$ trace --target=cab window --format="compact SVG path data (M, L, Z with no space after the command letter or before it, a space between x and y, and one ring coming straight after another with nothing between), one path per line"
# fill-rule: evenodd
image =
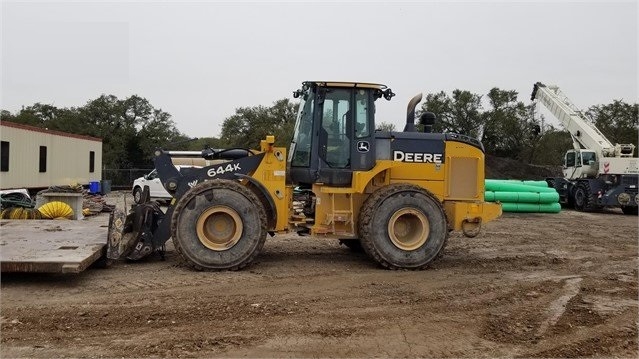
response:
M565 162L565 166L568 167L574 167L575 165L575 152L568 152L566 153Z
M370 130L368 124L368 93L363 90L358 90L356 94L355 104L356 124L356 137L359 138L370 137Z
M582 152L582 157L583 165L589 165L589 162L592 161L596 161L596 157L594 152Z
M353 115L350 110L350 99L351 91L343 89L338 89L327 92L323 103L322 122L322 130L326 136L326 161L330 167L337 168L345 168L349 166L350 152L350 138L352 135L352 119Z

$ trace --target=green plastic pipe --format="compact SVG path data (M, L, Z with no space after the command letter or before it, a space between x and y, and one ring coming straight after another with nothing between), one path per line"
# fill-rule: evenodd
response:
M553 188L536 186L527 185L511 181L503 181L499 182L487 180L485 184L485 191L506 192L531 192L552 193L557 191Z
M486 184L491 183L513 183L539 187L548 187L548 183L546 181L542 180L516 180L508 179L510 180L492 179L486 179L485 182Z
M548 183L546 181L542 180L509 180L516 183L519 183L531 186L544 187L548 187Z
M559 195L556 191L552 193L522 192L503 192L485 191L485 201L494 202L498 201L502 202L519 203L555 203L559 201Z
M557 203L539 204L525 203L502 203L502 212L510 212L529 213L533 212L544 213L559 213L561 209L561 204Z

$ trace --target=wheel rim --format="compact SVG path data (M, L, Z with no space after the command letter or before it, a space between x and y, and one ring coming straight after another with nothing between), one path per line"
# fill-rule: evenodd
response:
M241 219L237 212L231 208L226 206L214 206L203 212L199 217L196 224L197 234L200 241L204 246L212 250L219 251L223 251L232 248L239 240L242 234L243 226Z
M136 190L134 194L134 201L137 203L139 203L141 199L141 192L138 190Z
M422 246L427 241L430 229L428 220L423 212L410 208L403 208L393 214L388 223L388 234L393 244L400 249L409 251L414 250Z

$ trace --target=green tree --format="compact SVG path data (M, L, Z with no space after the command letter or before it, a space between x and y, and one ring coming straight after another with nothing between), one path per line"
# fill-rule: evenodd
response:
M16 122L14 118L15 117L10 111L4 110L0 110L0 121L5 121Z
M598 129L614 144L618 143L623 144L633 143L637 147L639 135L639 104L629 104L619 100L615 100L610 104L591 106L585 113L586 117L591 120Z
M158 148L171 149L176 149L175 146L182 148L181 143L188 139L178 131L174 122L171 118L171 115L159 109L153 109L151 114L143 119L139 130L137 133L137 142L143 155L148 158L152 158L154 150Z
M395 131L396 131L396 125L388 122L384 122L384 121L376 125L376 131L388 132Z
M219 138L215 137L207 137L203 138L200 138L190 141L183 143L184 150L197 151L207 148L211 148L216 149L224 148L225 146Z
M551 126L548 126L540 137L536 145L536 149L533 154L530 163L544 165L559 165L563 164L563 159L566 151L573 147L571 137L568 131L557 129Z
M85 106L80 109L80 117L87 125L87 134L103 139L103 165L109 168L134 168L136 163L141 163L136 159L145 157L141 150L136 137L137 130L136 126L139 119L139 109L131 109L138 107L130 102L128 103L129 107L125 105L126 100L119 100L116 96L110 95L103 95L98 98L88 102Z
M259 148L260 140L264 139L267 135L274 135L276 139L276 145L285 147L289 145L292 139L296 114L299 104L293 104L287 99L275 101L272 107L258 106L237 108L235 114L225 119L222 125L222 129L220 139L227 147L238 147Z
M425 101L422 106L422 111L429 111L435 113L438 119L433 126L433 131L438 132L457 133L477 138L480 132L483 122L482 114L481 95L474 94L468 91L457 89L453 91L452 96L448 96L444 91L434 94L428 94Z
M30 106L24 107L10 120L15 122L33 126L58 130L62 130L59 125L65 117L69 116L74 110L72 109L60 109L52 105L46 104L36 103Z
M532 161L533 152L540 137L541 128L532 117L532 105L527 106L522 102L517 100L518 93L514 91L501 90L493 87L486 96L491 109L484 112L484 128L482 140L487 153L502 157L508 157L520 160Z
M136 95L131 96L125 99L120 99L112 95L104 95L90 101L82 107L58 108L52 105L37 103L31 106L24 107L15 116L6 111L2 111L2 119L19 123L71 133L101 138L103 142L103 165L107 168L123 169L139 166L147 167L151 165L152 153L156 147L165 145L184 137L180 134L171 118L170 114L155 108L145 99Z

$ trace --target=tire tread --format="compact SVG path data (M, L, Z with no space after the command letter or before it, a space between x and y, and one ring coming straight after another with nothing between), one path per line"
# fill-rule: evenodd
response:
M372 242L372 226L374 214L376 209L384 200L397 193L405 192L405 195L414 196L417 192L431 198L437 203L445 219L446 217L442 204L434 195L427 190L418 186L410 184L391 184L377 190L370 196L365 201L360 212L359 223L359 227L360 241L365 253L386 269L396 270L399 269L407 269L393 264L384 259L375 248ZM426 268L433 261L441 257L447 244L450 231L446 230L444 242L440 250L433 260L423 265L409 268L413 270L418 270Z
M190 189L177 203L171 219L171 236L175 249L178 254L179 263L197 271L221 271L225 270L234 271L240 270L250 264L260 252L264 244L266 237L267 223L266 212L254 192L239 183L235 181L218 179L203 182ZM257 206L261 225L261 229L260 242L257 249L246 259L242 262L232 267L221 269L204 267L189 260L183 252L179 242L176 238L178 217L182 210L189 210L185 208L190 201L203 192L214 189L226 189L240 193L242 195Z

